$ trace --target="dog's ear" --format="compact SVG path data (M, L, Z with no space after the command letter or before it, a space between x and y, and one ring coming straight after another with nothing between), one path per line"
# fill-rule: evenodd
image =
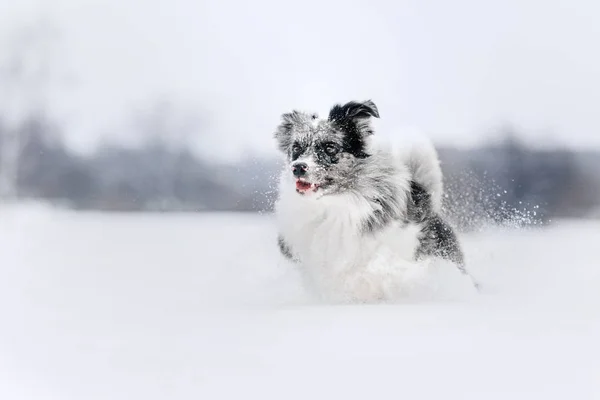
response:
M288 151L292 144L292 133L295 125L299 123L300 119L300 113L297 111L293 111L289 113L282 114L281 119L281 123L277 128L275 132L274 136L277 142L279 149L284 153Z
M367 119L371 117L380 118L379 113L376 105L370 100L363 102L357 102L353 101L349 102L344 105L336 105L330 110L329 117L330 121L342 123L346 121L352 121L360 119Z
M329 120L340 127L354 141L362 141L362 139L374 133L369 121L371 117L379 118L379 113L376 105L370 100L362 102L357 102L353 101L349 102L344 105L336 105L330 109Z

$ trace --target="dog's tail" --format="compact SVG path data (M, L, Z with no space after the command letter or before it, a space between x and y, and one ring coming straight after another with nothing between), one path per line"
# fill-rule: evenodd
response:
M419 135L410 135L410 139L404 139L400 141L379 138L373 142L377 147L390 149L396 161L407 168L410 180L418 184L428 195L432 211L439 213L442 207L443 185L443 177L438 154L432 142L428 139Z
M411 174L411 179L422 186L430 196L432 209L436 212L440 212L442 206L443 184L443 176L437 151L431 141L424 139L416 140L408 145L401 155Z
M395 139L387 138L375 135L371 137L371 142L374 147L386 151L390 151L396 161L401 164L408 170L409 179L415 182L424 189L429 196L432 211L439 213L442 207L443 185L443 176L437 151L431 141L427 137L422 135L418 132L408 132L400 139Z

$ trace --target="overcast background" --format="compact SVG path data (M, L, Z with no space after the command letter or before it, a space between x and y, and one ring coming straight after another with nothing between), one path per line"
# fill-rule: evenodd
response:
M450 197L448 208L465 215L499 213L505 217L523 204L546 218L600 215L600 131L597 109L600 102L600 26L600 5L593 1L370 1L252 1L20 0L0 3L0 199L41 199L81 209L124 210L270 210L275 193L272 186L279 167L272 135L281 114L295 108L325 114L335 102L371 99L378 105L382 119L376 121L377 135L400 141L422 134L432 137L440 149Z
M442 1L318 1L286 2L263 0L249 2L241 1L65 0L43 1L3 1L0 7L0 36L5 42L17 30L44 18L60 30L60 59L55 67L71 79L49 93L52 109L64 122L69 143L87 151L105 137L132 140L125 128L132 113L164 97L202 118L212 129L196 139L198 146L215 156L232 157L243 151L274 152L271 134L280 114L294 107L325 112L332 103L355 99L372 98L381 109L383 133L415 128L433 136L439 142L455 145L470 145L482 142L485 132L506 121L521 127L534 143L583 147L600 145L600 120L596 114L600 100L600 25L600 5L595 1Z

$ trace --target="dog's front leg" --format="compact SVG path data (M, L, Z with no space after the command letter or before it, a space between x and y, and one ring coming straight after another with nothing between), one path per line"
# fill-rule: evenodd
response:
M298 261L294 256L291 248L287 242L285 240L282 235L278 235L278 246L281 253L284 257L291 261L296 262Z

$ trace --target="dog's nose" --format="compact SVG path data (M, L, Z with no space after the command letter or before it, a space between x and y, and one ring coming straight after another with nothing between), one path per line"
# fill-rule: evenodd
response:
M305 175L308 168L308 164L301 162L297 163L295 163L292 167L292 171L294 176L298 178L303 176Z

